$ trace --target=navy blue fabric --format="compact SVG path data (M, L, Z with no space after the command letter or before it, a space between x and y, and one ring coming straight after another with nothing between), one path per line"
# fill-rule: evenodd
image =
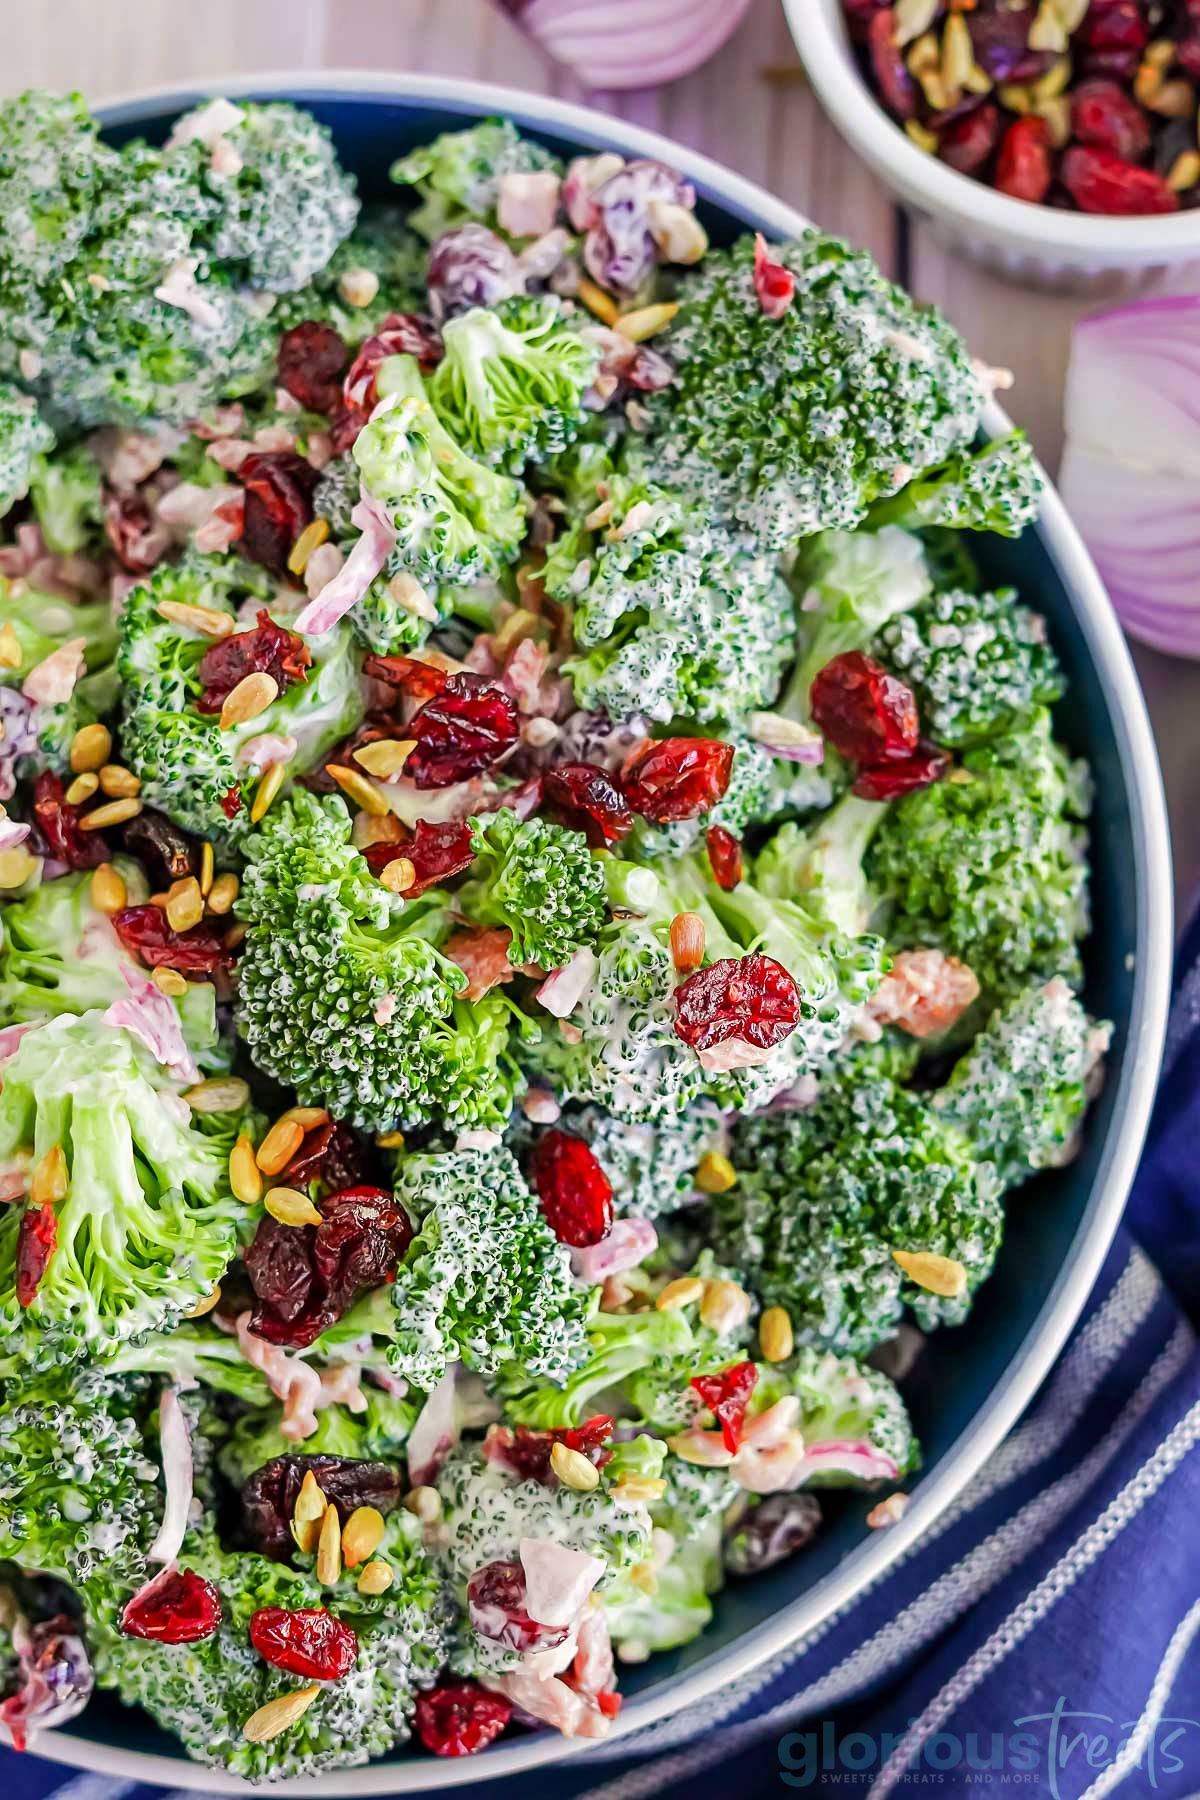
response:
M684 1800L726 1800L730 1793L895 1796L1019 1792L1061 1800L1098 1800L1104 1795L1200 1800L1200 1355L1191 1322L1200 1312L1200 927L1196 922L1183 943L1163 1083L1127 1220L1067 1349L1023 1420L958 1501L876 1587L777 1662L684 1716L490 1788L497 1800ZM161 1791L72 1773L36 1758L4 1756L6 1800L150 1800Z

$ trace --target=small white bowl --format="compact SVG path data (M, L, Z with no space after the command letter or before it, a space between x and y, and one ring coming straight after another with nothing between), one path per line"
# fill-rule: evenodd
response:
M845 139L879 177L918 217L928 221L943 242L1011 278L1047 286L1126 289L1183 262L1200 261L1200 209L1163 216L1128 218L1075 213L1015 199L953 169L916 145L885 111L863 79L845 22L841 0L782 0L793 37L815 93Z

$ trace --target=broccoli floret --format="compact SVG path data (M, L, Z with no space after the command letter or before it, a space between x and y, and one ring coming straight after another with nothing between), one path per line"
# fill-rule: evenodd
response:
M761 1413L791 1395L799 1401L798 1427L804 1440L805 1460L798 1484L807 1487L834 1487L900 1479L918 1465L920 1452L905 1405L893 1382L883 1373L849 1358L805 1346L785 1365L758 1365L758 1377L749 1405L750 1417Z
M163 602L201 607L240 618L242 607L268 609L276 622L287 627L295 613L280 598L268 575L235 557L191 554L176 564L160 564L149 579L130 590L122 614L118 663L122 684L122 747L126 761L142 781L142 797L184 827L227 846L241 845L251 832L250 811L254 790L267 764L257 753L263 741L282 738L295 744L287 760L290 777L316 766L332 746L353 731L363 716L360 658L347 623L305 641L313 660L301 680L289 681L276 700L255 717L223 727L217 714L200 714L195 705L203 690L198 668L214 640L162 613Z
M473 878L456 894L456 906L473 925L505 928L512 934L507 956L514 965L537 964L547 972L565 964L577 948L594 942L607 918L605 877L600 863L592 855L582 834L536 817L522 822L510 808L472 820Z
M815 1107L740 1119L733 1128L731 1157L739 1172L739 1185L712 1201L716 1253L743 1268L764 1305L782 1304L792 1317L798 1340L861 1356L892 1333L906 1304L924 1329L964 1319L973 1289L990 1271L1001 1237L1002 1217L993 1170L974 1161L965 1136L922 1097L884 1078L866 1079L852 1065L842 1077L826 1077ZM893 1252L932 1252L962 1266L960 1290L944 1297L914 1283L894 1259Z
M467 585L485 575L497 573L518 553L526 522L521 484L476 460L449 434L430 404L416 359L406 355L387 358L375 378L380 397L397 396L395 407L377 413L356 438L352 452L364 484L389 515L398 537L387 564L389 574L409 573L422 583Z
M11 625L21 652L20 663L0 669L0 681L7 685L21 685L33 667L71 640L84 639L82 655L87 669L94 673L112 663L117 651L119 630L108 598L75 602L31 588L24 582L11 582L0 578L0 626Z
M142 1578L159 1507L159 1467L144 1443L143 1420L149 1406L147 1381L86 1366L77 1372L62 1370L7 1387L0 1415L0 1557L76 1584L94 1579L133 1584Z
M55 433L40 417L35 400L7 383L0 382L0 517L6 515L16 503L28 494L34 473L44 454L54 448Z
M499 1150L404 1156L398 1166L396 1195L412 1219L417 1234L398 1271L391 1295L397 1310L395 1349L389 1359L397 1372L427 1391L436 1385L449 1363L460 1359L486 1376L513 1359L535 1376L561 1382L586 1353L584 1327L589 1295L571 1277L569 1252L554 1237L509 1150Z
M777 711L801 723L811 718L810 692L814 678L833 658L851 651L866 650L888 621L909 611L931 592L931 580L920 540L894 526L877 532L826 532L805 548L796 564L792 580L801 592L799 607L799 656Z
M121 944L109 918L92 904L90 874L67 874L42 884L27 897L6 905L0 918L0 1025L40 1023L54 1016L102 1010L127 997L134 980L145 981L145 969ZM216 993L212 984L194 980L175 1001L187 1045L198 1058L208 1060L217 1049ZM115 865L126 884L129 905L142 904L148 897L148 884L138 864L122 856Z
M1090 806L1090 781L1086 764L1071 759L1052 739L1049 715L1039 710L1012 731L964 754L960 767L929 787L891 805L867 853L867 867L879 890L894 903L889 942L943 947L970 965L985 991L1009 991L1035 977L1062 974L1074 980L1080 968L1078 945L1088 930L1085 820Z
M381 886L351 842L351 819L340 798L321 802L302 790L270 812L246 845L249 862L237 908L249 928L239 963L238 1027L257 1066L295 1090L304 1104L327 1105L337 1118L377 1131L441 1120L450 1130L478 1125L500 1129L507 1121L520 1082L508 1048L511 1008L497 992L474 1004L460 999L468 978L437 948L454 929L446 897L434 889L407 903Z
M35 458L30 479L30 495L35 517L47 546L54 554L69 556L82 552L100 539L103 520L102 476L99 463L87 444L82 442Z
M561 172L561 164L539 144L520 136L510 120L496 117L484 120L466 130L444 134L393 163L389 174L394 183L415 188L421 203L409 216L410 226L431 242L450 228L468 219L496 226L501 177L508 173Z
M313 499L314 517L323 518L329 523L331 539L350 545L358 533L349 516L360 498L361 478L354 456L347 452L330 461L322 472L314 490Z
M83 1355L102 1357L130 1338L177 1320L210 1294L234 1254L242 1209L228 1189L228 1142L194 1128L163 1098L164 1076L133 1036L93 1012L78 1018L62 1016L25 1035L7 1066L0 1101L0 1161L28 1155L35 1189L44 1158L61 1155L66 1192L53 1202L54 1246L39 1283L25 1306L17 1301L18 1248L33 1195L5 1207L0 1222L0 1310L13 1352L32 1370Z
M117 1375L158 1375L189 1391L198 1387L207 1393L229 1397L247 1407L267 1408L271 1393L264 1376L245 1359L236 1337L210 1324L207 1318L193 1324L185 1320L165 1332L149 1332L119 1346L106 1361L105 1371ZM238 1127L247 1128L246 1118L231 1123L227 1115L217 1136L223 1137L226 1154L232 1147Z
M661 1117L652 1123L630 1123L614 1118L595 1107L585 1107L564 1121L566 1128L586 1140L612 1184L614 1211L619 1215L653 1219L681 1208L696 1199L695 1172L703 1156L710 1151L724 1152L727 1133L721 1108L713 1101L702 1097L677 1115Z
M942 1116L966 1132L976 1158L993 1166L1000 1184L1010 1188L1040 1170L1062 1166L1074 1155L1084 1114L1095 1087L1112 1027L1090 1019L1065 981L1056 978L1042 986L1028 988L999 1008L962 1058L933 1103Z
M506 1416L519 1423L540 1428L578 1426L588 1418L606 1412L623 1419L639 1420L641 1409L634 1395L651 1401L651 1412L657 1412L655 1389L664 1382L671 1383L676 1370L690 1360L698 1367L697 1333L682 1309L658 1310L652 1307L638 1312L596 1313L589 1318L586 1360L561 1386L535 1385L520 1365L505 1371L502 1386ZM639 1388L637 1378L649 1372L652 1379Z
M638 714L664 722L680 714L700 720L737 719L771 701L794 651L795 621L793 596L769 557L755 553L753 545L709 523L707 512L649 485L618 477L608 484L605 501L552 547L542 573L548 594L572 608L576 655L564 665L580 707L605 709L614 719Z
M402 1510L390 1515L378 1554L392 1569L392 1584L384 1595L371 1598L356 1591L355 1572L347 1571L333 1588L319 1582L311 1570L300 1571L252 1552L227 1553L216 1545L209 1525L189 1532L180 1561L213 1583L221 1598L221 1626L214 1636L193 1645L170 1646L120 1634L117 1608L129 1595L109 1596L89 1607L98 1684L144 1710L182 1740L192 1758L251 1780L308 1778L330 1769L359 1765L405 1741L418 1689L432 1684L448 1650L448 1605L435 1567L422 1545L420 1523ZM246 1739L242 1729L250 1716L269 1701L305 1685L303 1678L276 1669L261 1658L248 1639L251 1615L266 1606L328 1610L355 1633L358 1653L352 1670L340 1680L324 1683L315 1702L280 1735L260 1744Z
M461 444L483 459L518 475L527 461L539 462L570 445L587 418L581 398L593 380L597 364L597 352L566 322L558 299L517 297L502 302L496 309L474 308L448 321L443 328L444 356L430 380L429 393L441 419Z
M964 449L872 508L869 517L872 528L894 523L912 530L929 527L988 532L1014 538L1037 518L1045 482L1024 432L1016 431L975 451Z
M866 800L851 793L843 796L832 809L806 828L792 821L784 823L760 852L753 865L753 883L764 896L801 902L807 912L840 933L853 938L866 930L878 902L864 871L865 856L888 810L885 803Z
M665 1493L650 1506L655 1535L651 1545L655 1583L651 1592L626 1574L602 1593L605 1620L621 1662L642 1662L652 1653L685 1645L706 1629L712 1618L711 1596L723 1586L722 1542L726 1513L744 1494L724 1469L701 1467L668 1455L660 1478L666 1481Z
M754 290L754 242L745 237L728 252L710 252L699 270L681 283L679 315L656 343L676 369L672 384L648 400L648 458L666 487L682 487L711 509L751 530L769 549L781 549L821 529L855 527L872 503L973 440L984 403L984 392L957 333L932 309L921 308L882 276L870 257L811 230L795 242L771 247L771 257L795 275L795 294L781 318L767 317Z
M182 116L173 127L168 153L185 162L189 176L211 204L200 241L216 260L253 287L281 294L299 289L325 267L358 218L354 179L340 169L329 131L307 113L285 103L230 103L216 100ZM223 156L214 156L214 143L219 144Z
M879 655L909 683L916 695L923 727L934 741L956 749L973 745L1012 727L1021 713L1057 701L1066 688L1061 667L1048 639L1044 620L1029 608L1017 604L1015 589L977 593L960 589L936 592L886 626L879 638Z

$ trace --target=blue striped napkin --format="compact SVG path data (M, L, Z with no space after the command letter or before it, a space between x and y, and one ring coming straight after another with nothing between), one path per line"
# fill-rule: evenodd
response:
M786 1655L697 1708L552 1769L491 1786L498 1800L727 1800L728 1794L851 1793L873 1800L935 1792L941 1797L1019 1792L1053 1799L1200 1800L1200 1357L1189 1315L1200 1316L1200 933L1197 920L1182 948L1161 1093L1128 1216L1078 1328L1027 1415L964 1493L884 1579ZM151 1800L164 1790L68 1773L35 1757L5 1756L5 1800Z

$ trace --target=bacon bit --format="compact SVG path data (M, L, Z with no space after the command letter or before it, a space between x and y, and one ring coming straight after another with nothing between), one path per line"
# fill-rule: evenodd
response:
M400 655L385 655L372 653L365 658L363 668L365 675L380 681L423 703L441 693L446 686L449 671L419 658Z
M228 820L232 821L237 815L241 808L242 802L242 795L240 787L232 787L223 794L220 804L222 811Z
M473 860L472 833L465 821L451 820L435 823L422 819L411 832L401 826L399 836L370 845L364 852L369 866L378 876L394 859L402 857L411 863L415 879L405 890L406 897L413 898L432 886L462 872Z
M471 1001L479 1001L495 987L513 981L516 972L507 955L513 933L507 928L456 931L443 947L443 953L469 977L465 998Z
M973 971L960 960L933 947L897 952L892 968L867 1006L868 1015L880 1024L891 1024L919 1039L940 1035L955 1023L980 994L980 985Z
M170 547L170 534L165 525L155 520L147 499L140 492L112 494L105 502L104 517L105 531L121 564L129 573L140 575L149 572Z
M692 1377L689 1383L707 1409L721 1426L725 1447L735 1455L740 1445L748 1401L757 1383L757 1368L752 1361L743 1361L717 1373Z
M764 315L773 320L778 320L787 312L793 301L795 289L795 277L789 270L771 258L764 235L760 232L756 236L753 281L760 308Z

